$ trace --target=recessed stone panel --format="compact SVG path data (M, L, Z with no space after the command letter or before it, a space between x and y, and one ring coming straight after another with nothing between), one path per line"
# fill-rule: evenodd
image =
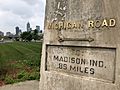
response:
M116 49L112 48L108 48L92 47L86 47L62 46L49 46L48 44L47 49L46 67L47 71L56 71L60 73L65 73L71 75L77 75L81 77L83 76L95 78L102 81L106 81L114 83L115 77L115 55Z

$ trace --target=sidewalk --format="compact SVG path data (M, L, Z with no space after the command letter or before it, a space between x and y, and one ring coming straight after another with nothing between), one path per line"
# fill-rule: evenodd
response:
M23 82L11 85L7 85L2 87L0 87L0 90L39 90L39 81L25 81L27 82Z

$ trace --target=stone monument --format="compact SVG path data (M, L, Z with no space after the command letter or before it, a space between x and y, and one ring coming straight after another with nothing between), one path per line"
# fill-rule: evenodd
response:
M44 36L43 49L41 63L41 71L40 90L120 90L120 0L47 0L46 2L45 25L45 31Z

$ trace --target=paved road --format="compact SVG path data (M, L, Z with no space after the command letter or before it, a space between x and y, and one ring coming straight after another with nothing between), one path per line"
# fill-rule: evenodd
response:
M39 82L37 81L25 81L27 82L23 82L12 85L8 85L1 87L0 86L0 90L39 90Z

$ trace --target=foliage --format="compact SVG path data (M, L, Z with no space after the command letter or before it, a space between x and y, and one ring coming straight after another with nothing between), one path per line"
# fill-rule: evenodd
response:
M31 41L32 39L37 40L38 40L40 36L38 34L38 30L36 28L34 31L24 32L21 34L21 38L26 41Z
M0 40L4 37L0 35Z
M40 76L39 72L34 72L30 74L28 80L39 80Z
M32 40L32 36L31 32L24 32L21 34L21 38L26 41L31 41Z
M7 84L11 84L15 83L15 81L11 76L7 76L5 79L5 83Z
M25 78L23 77L27 76L28 73L25 71L20 71L22 72L18 73L17 78L20 79Z
M40 66L40 60L41 56L39 55L41 55L42 43L28 42L15 42L11 43L8 43L0 44L0 80L6 81L4 82L7 84L9 84L22 81L29 80L33 80L33 79L37 80L41 77L39 76Z

